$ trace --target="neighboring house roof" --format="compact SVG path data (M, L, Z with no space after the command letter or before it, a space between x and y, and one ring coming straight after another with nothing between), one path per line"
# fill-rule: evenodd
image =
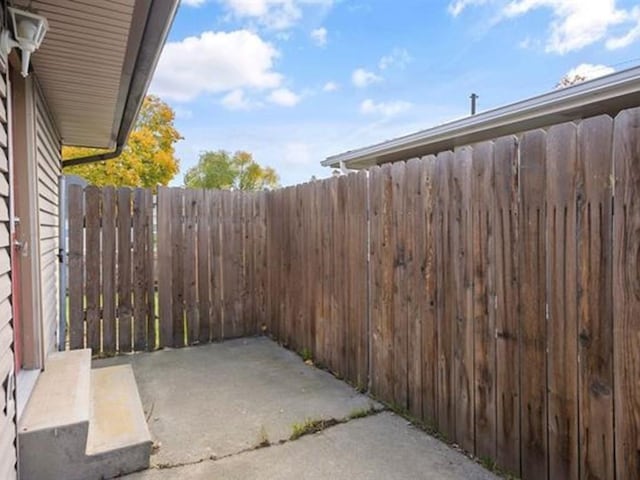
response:
M424 156L457 147L555 124L603 114L616 115L620 110L640 105L640 66L561 89L509 105L484 112L412 134L371 146L329 157L321 164L325 166L360 169L379 164Z
M41 46L32 57L33 66L64 144L112 149L125 142L136 118L177 9L178 0L82 0L14 0L14 6L30 8L48 19L49 29Z

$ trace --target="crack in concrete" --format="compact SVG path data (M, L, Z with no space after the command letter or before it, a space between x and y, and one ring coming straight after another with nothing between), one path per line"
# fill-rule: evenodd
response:
M353 421L377 415L389 410L386 406L379 407L372 405L369 409L354 412L347 416L339 419L333 418L328 419L308 420L301 427L304 431L295 432L288 438L280 440L276 442L264 442L254 446L221 456L211 455L192 461L159 464L150 466L150 469L166 470L173 469L200 464L208 461L215 462L259 450L283 445L294 442L305 436L315 435L336 426L346 424Z

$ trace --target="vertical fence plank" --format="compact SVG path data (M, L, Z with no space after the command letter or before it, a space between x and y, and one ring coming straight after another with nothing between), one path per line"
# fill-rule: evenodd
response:
M185 346L185 337L186 333L185 328L184 305L185 265L184 202L184 190L179 188L172 188L171 193L171 248L172 252L171 257L172 263L171 275L173 278L171 290L172 294L172 327L173 331L172 346L177 348Z
M579 373L580 477L585 479L594 478L614 478L613 423L613 380L612 257L612 145L613 121L606 115L582 121L578 128L578 161L584 191L578 191L577 233L578 269L578 324Z
M167 187L158 187L157 214L157 257L158 279L159 323L159 348L168 347L173 345L173 311L172 300L173 296L172 289L172 267L173 263L172 258L171 218L172 208L172 194L173 190Z
M321 355L320 360L323 365L330 365L332 361L330 346L332 342L331 335L332 314L331 305L331 298L333 285L331 277L332 273L332 261L333 257L331 239L331 220L332 210L331 191L330 189L333 179L323 182L323 189L322 193L323 201L323 224L322 228L323 232L322 244L323 254L322 260L323 270L323 288L322 309L323 313L320 340L321 344Z
M407 329L407 385L408 389L407 402L408 411L416 418L420 418L422 414L422 318L426 309L424 302L426 295L420 290L424 283L421 273L424 261L423 256L425 249L422 243L425 235L422 199L424 162L419 159L412 159L406 163L406 224L406 275Z
M101 335L100 314L101 270L100 239L101 230L100 221L101 216L100 207L101 194L100 189L94 186L90 186L85 189L85 220L86 234L85 247L86 251L85 270L86 320L86 329L87 335L86 346L91 349L94 355L100 353Z
M198 305L199 329L197 338L200 343L206 343L210 341L211 318L211 301L210 276L210 269L212 266L212 258L208 255L210 254L209 241L212 236L210 228L210 210L211 206L208 200L207 190L201 190L197 192L198 198L197 253Z
M376 304L374 319L375 331L374 343L377 353L374 357L377 382L374 392L382 398L392 400L394 396L394 387L392 374L394 361L393 322L393 259L395 254L392 243L392 187L391 165L387 164L382 166L378 174L377 197L376 201L378 212L373 214L377 217L378 227L376 244L377 252L372 250L372 256L378 257L374 266L378 271L375 288L373 293Z
M405 198L406 194L406 166L404 162L398 162L391 165L392 187L392 255L393 267L392 308L391 329L390 333L393 344L393 372L392 376L394 388L393 402L402 409L407 409L407 359L408 341L407 334L406 269L407 259Z
M437 155L436 166L438 181L437 203L438 209L436 248L438 292L437 296L438 338L438 420L437 427L449 441L455 439L455 421L453 375L453 330L455 322L455 300L450 292L454 292L454 278L452 274L453 268L451 262L455 254L452 248L452 225L454 218L452 213L450 185L451 170L454 157L452 152L443 152Z
M494 146L495 180L495 222L496 298L495 306L496 312L496 423L497 427L496 440L496 459L501 468L514 475L520 475L520 362L519 347L520 337L518 295L519 289L518 262L519 243L518 204L518 143L516 137L504 137L496 141Z
M210 204L209 218L210 232L210 256L211 260L210 279L210 286L212 298L211 305L211 337L213 341L220 341L223 337L223 327L222 264L221 229L222 229L221 216L221 192L213 191L207 192L208 203Z
M549 477L571 480L578 478L578 423L577 360L577 317L576 236L577 134L575 124L569 123L551 127L547 133L546 171L547 225L547 302L548 308L547 339L548 384L547 388L548 420Z
M223 324L223 338L233 338L235 330L234 327L233 297L235 293L233 286L235 285L235 272L233 266L234 259L233 250L237 241L233 236L233 192L222 192L221 213L222 230L221 237L222 280Z
M245 281L243 308L244 324L244 335L252 335L255 331L254 323L256 319L255 307L256 297L254 289L255 287L255 278L256 270L254 250L255 246L255 234L256 220L254 216L255 212L255 192L248 192L244 197L243 208L244 212L243 231L244 257L243 261Z
M147 313L148 304L147 297L146 278L148 274L146 270L146 246L147 240L145 224L145 194L143 189L138 188L133 191L133 216L132 220L133 228L133 256L132 260L133 272L133 313L134 351L147 350Z
M537 129L522 136L520 168L521 185L520 210L520 238L519 251L521 326L520 348L521 356L520 372L521 394L521 435L522 455L521 460L523 480L547 478L548 452L547 444L546 361L546 287L545 268L546 261L545 240L545 132Z
M356 194L351 198L352 221L348 222L356 229L354 237L354 261L351 272L353 288L354 316L355 328L352 333L357 358L354 370L355 374L354 382L359 390L366 391L369 379L368 374L369 343L368 306L368 231L367 218L368 214L367 197L367 172L360 172L353 176Z
M118 295L117 302L118 305L117 310L118 320L117 327L119 352L130 352L132 348L132 276L131 249L131 190L127 188L121 188L117 190L118 199L117 204L118 209L117 216L117 255L118 259L117 272Z
M82 187L71 184L68 188L68 208L69 250L68 254L69 264L69 285L68 289L69 303L69 344L71 349L84 348L85 342L84 333L85 329L84 308L84 210L84 197Z
M102 292L103 316L102 320L103 352L108 355L116 354L116 230L116 190L112 187L104 187L102 194L102 254L101 258L102 268Z
M147 350L154 351L157 347L158 329L156 319L156 272L154 267L156 247L156 238L154 230L154 211L154 198L152 190L144 190L144 207L145 211L144 216L145 258L145 269L146 273L145 282L145 286L147 298L147 316L146 320L147 342Z
M640 479L640 381L640 314L640 136L637 129L640 124L640 107L622 112L616 117L614 127L614 148L613 152L615 179L614 214L613 263L614 348L615 382L614 388L615 415L616 476L621 479Z
M472 229L473 249L473 276L474 296L473 315L474 319L475 367L475 454L481 458L496 458L496 448L495 345L495 288L493 278L495 270L494 221L494 142L484 142L473 147L472 204L473 225Z
M421 182L422 188L422 216L424 224L423 243L419 246L422 256L420 262L422 287L418 294L425 297L421 306L423 314L421 343L422 347L422 420L433 427L437 424L438 372L438 332L436 299L437 295L436 244L437 213L436 156L429 156L422 159L424 166Z
M348 361L346 357L347 331L349 321L345 307L345 301L349 291L349 287L346 268L347 268L347 251L349 240L346 234L346 213L347 191L347 176L341 176L337 178L336 205L337 209L336 216L337 221L334 226L335 244L335 278L343 278L342 287L336 285L335 292L336 315L334 325L337 351L336 352L336 358L335 371L340 373L340 376L349 379L349 372Z
M185 310L187 345L197 343L199 336L199 326L197 296L197 273L196 246L197 226L196 222L198 205L197 198L197 190L186 189L183 194L184 196L184 216L185 214L183 244L184 256L183 260L184 270L184 300Z
M259 304L260 312L257 334L265 330L268 322L267 302L269 284L268 283L269 260L268 245L268 223L269 219L268 212L268 204L271 192L259 192L259 199L260 210L259 223L259 249L257 253L260 263L260 271L259 296L260 300ZM319 283L318 275L319 271L314 271L314 283Z
M451 319L454 325L454 393L456 398L455 409L456 441L467 451L474 452L474 376L473 355L474 351L473 298L473 262L470 203L471 183L472 151L471 147L456 148L451 189L454 194L454 211L455 219L452 247L454 251L453 259L455 282L455 297L454 315Z

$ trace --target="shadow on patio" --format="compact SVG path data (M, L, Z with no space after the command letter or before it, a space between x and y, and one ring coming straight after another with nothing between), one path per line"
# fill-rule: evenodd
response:
M183 349L138 354L94 361L94 368L127 363L132 365L151 432L157 448L152 456L150 470L125 477L129 479L209 478L242 479L326 479L410 479L421 478L454 479L490 479L495 477L463 455L411 426L403 419L383 409L379 404L323 371L307 365L296 355L265 338L252 338ZM318 432L293 440L293 432L313 420L326 420L330 425Z

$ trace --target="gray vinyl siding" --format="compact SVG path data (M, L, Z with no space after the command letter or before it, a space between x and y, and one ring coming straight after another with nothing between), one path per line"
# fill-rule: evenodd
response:
M16 478L16 453L14 444L16 431L13 371L14 362L13 341L14 336L11 299L12 283L10 253L9 212L9 185L7 151L7 84L5 75L0 75L0 385L0 450L0 479L11 479Z
M59 136L52 121L44 98L40 90L37 86L34 90L35 100L35 133L36 147L35 151L38 168L38 199L39 221L40 253L41 281L44 345L46 354L55 350L59 313L59 291L58 250L59 246L58 227L59 177L61 172L61 146Z

